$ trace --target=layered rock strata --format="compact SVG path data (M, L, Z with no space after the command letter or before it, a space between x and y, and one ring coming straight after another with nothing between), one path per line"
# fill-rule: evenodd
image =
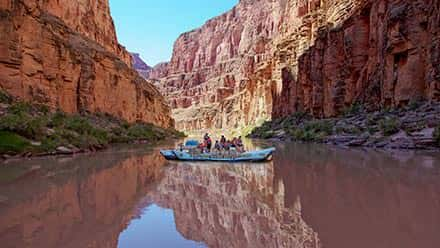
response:
M15 96L25 100L48 105L53 109L61 109L67 113L88 112L100 112L107 113L131 122L138 121L148 122L164 127L170 127L174 124L168 107L158 90L151 84L142 79L135 70L131 69L131 56L117 41L113 24L110 14L107 0L57 1L23 1L2 1L0 5L0 29L2 34L0 38L0 87Z
M152 69L149 65L144 62L138 53L132 53L132 60L133 66L143 78L147 79L149 78L149 74Z
M317 117L328 117L340 114L342 110L357 101L373 109L389 106L400 106L421 99L440 101L439 34L440 7L438 1L430 0L403 1L391 0L349 0L341 1L319 0L304 0L246 1L242 0L230 11L209 21L202 27L181 35L175 44L172 58L166 69L162 68L154 76L160 78L161 90L166 96L172 108L179 130L240 128L256 125L262 121L285 116L298 111L308 112Z
M303 52L295 43L302 38L295 33L281 39L278 43L279 55L275 57L281 71L281 92L274 105L274 116L278 117L297 111L306 111L318 117L328 117L336 115L355 102L363 103L371 109L378 109L382 107L399 107L420 99L440 101L440 71L438 66L440 46L439 20L440 12L440 5L438 1L383 1L355 1L344 8L338 8L342 3L335 6L334 14L329 13L332 8L327 11L325 25L318 28L314 35L312 29L305 32L310 36L316 35L311 47ZM318 9L307 14L311 18L321 15ZM342 23L335 17L338 13L348 17Z

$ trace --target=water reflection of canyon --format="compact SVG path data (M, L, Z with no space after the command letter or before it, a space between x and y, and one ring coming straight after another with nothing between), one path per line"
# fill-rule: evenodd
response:
M419 154L407 152L391 153L345 149L314 145L284 144L279 146L274 162L257 164L236 164L168 163L158 155L157 150L147 151L137 148L110 151L95 155L85 155L69 159L41 159L9 164L0 168L0 174L13 167L40 168L13 180L0 183L0 241L3 247L192 247L201 245L211 247L376 247L381 248L440 247L440 157L435 154Z

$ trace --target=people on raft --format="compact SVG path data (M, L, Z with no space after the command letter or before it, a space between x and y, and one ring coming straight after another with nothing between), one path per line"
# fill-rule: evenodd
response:
M206 133L203 138L203 142L199 144L198 148L200 149L201 153L210 153L212 148L212 139L210 137L208 133Z
M245 152L244 146L243 143L242 138L240 135L237 139L237 137L235 137L231 140L227 140L225 136L223 135L222 134L220 141L219 140L215 140L214 151L219 152L226 151L230 151L232 150L241 153ZM203 141L199 146L201 153L210 153L212 150L212 140L209 134L207 133L203 136Z

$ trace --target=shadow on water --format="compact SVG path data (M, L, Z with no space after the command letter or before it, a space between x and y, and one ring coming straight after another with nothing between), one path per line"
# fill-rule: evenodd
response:
M192 247L197 246L220 247L372 247L379 248L440 247L440 158L438 154L407 152L384 152L347 149L316 145L276 143L278 149L272 162L255 164L193 163L165 162L156 149L147 152L141 147L126 147L94 155L84 155L73 158L50 158L14 163L0 169L15 167L38 168L31 173L0 183L0 241L3 247ZM252 147L265 147L273 144L257 143Z

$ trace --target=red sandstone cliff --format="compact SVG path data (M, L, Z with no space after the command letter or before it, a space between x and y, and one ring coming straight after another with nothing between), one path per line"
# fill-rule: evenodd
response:
M104 112L127 120L131 122L138 121L148 122L165 127L171 127L174 123L170 116L170 110L158 90L151 84L142 79L135 70L131 69L131 56L117 41L113 22L110 15L108 1L101 0L61 1L1 0L0 8L0 87L13 95L25 100L46 104L54 109L59 108L69 113L82 112Z
M304 33L311 37L317 36L307 45L313 45L304 51L291 41L304 40L304 36L293 33L279 40L275 60L281 71L281 80L276 81L280 90L275 99L274 113L276 117L302 110L310 112L319 117L336 115L354 102L364 103L372 109L388 106L399 106L408 104L412 100L424 99L435 101L440 101L440 69L439 65L440 39L440 2L427 0L405 1L361 1L357 0L343 8L336 5L334 10L327 8L325 25L315 30L302 26L296 30L306 29ZM310 9L305 17L319 22L320 9ZM343 21L333 20L337 13L347 13Z
M440 2L435 0L400 1L396 0L350 0L342 1L320 0L282 0L268 1L264 0L242 1L230 11L209 21L200 28L181 35L175 44L172 58L166 69L160 68L161 89L172 106L178 129L189 130L209 128L240 128L257 124L264 120L287 115L297 111L307 111L318 117L337 115L346 107L358 101L365 103L373 110L385 106L399 106L415 99L440 100L440 52Z

